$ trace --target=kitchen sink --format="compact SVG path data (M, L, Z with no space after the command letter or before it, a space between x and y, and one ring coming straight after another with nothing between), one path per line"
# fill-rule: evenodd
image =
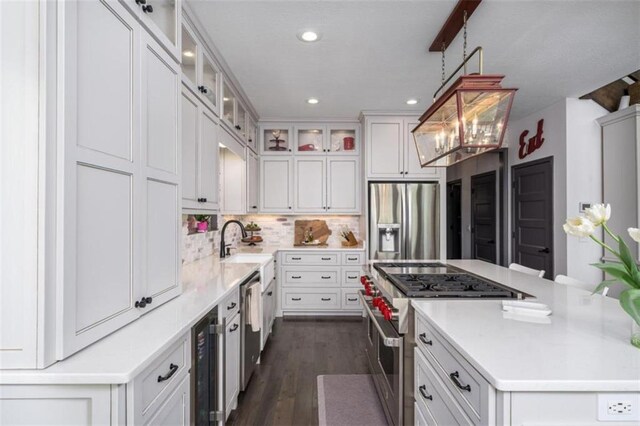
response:
M226 258L221 262L226 263L247 263L260 264L260 269L262 292L266 290L275 278L275 272L274 257L268 254L248 253L238 253Z

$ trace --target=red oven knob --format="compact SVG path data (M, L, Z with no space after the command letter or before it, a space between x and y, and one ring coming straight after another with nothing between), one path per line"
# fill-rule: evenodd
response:
M372 305L375 307L377 307L380 301L381 301L380 297L374 297L372 301Z
M383 314L385 319L389 321L392 320L393 314L392 310L388 308L387 308Z

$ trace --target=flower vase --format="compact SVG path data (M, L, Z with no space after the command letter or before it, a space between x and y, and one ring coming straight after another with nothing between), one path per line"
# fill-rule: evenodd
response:
M630 341L632 345L640 349L640 326L636 321L632 319L631 322L631 332Z
M204 233L208 231L208 222L206 221L202 221L197 223L197 231L200 233Z

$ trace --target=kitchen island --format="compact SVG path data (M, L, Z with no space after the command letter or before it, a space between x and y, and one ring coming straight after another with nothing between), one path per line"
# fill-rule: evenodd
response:
M623 311L617 300L520 273L498 266L475 260L449 260L448 264L532 295L536 301L548 305L553 313L547 317L508 314L502 311L502 302L495 300L411 300L416 312L416 370L415 393L417 422L447 419L462 423L499 424L522 424L528 422L553 422L557 424L594 424L599 421L638 422L640 405L640 352L629 343L631 320Z

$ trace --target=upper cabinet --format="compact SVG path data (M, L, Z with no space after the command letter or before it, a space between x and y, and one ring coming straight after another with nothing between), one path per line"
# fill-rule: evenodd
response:
M253 152L258 153L258 143L257 126L255 121L248 116L247 120L246 139L247 145Z
M235 127L236 117L235 103L236 99L234 93L226 81L223 82L222 97L222 107L221 116L231 128Z
M360 123L301 123L297 124L283 123L263 123L260 128L260 150L262 155L294 155L298 156L319 155L360 155Z
M180 28L182 20L182 0L125 0L124 3L142 23L146 28L169 53L175 60L180 61Z
M181 61L183 83L209 108L215 113L219 115L218 100L220 89L220 73L214 61L204 48L203 43L199 40L191 27L185 22L183 22L181 32L182 38Z
M417 156L417 152L411 131L417 124L417 119L400 117L365 117L366 135L366 149L367 177L373 179L381 178L388 179L411 179L415 180L438 179L445 175L445 168L431 167L422 168Z

